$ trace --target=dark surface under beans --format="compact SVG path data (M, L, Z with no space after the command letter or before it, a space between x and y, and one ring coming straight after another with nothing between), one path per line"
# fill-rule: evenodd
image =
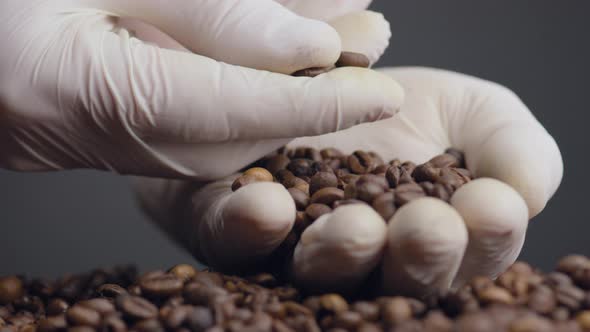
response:
M590 331L590 259L576 254L562 258L553 272L543 273L522 262L517 262L495 280L484 277L476 277L458 290L427 299L418 299L395 296L389 297L364 294L346 298L338 294L305 294L267 273L246 277L231 276L209 271L199 271L188 265L176 266L167 271L154 271L138 276L135 268L127 266L110 269L99 269L87 274L66 276L54 281L27 279L21 276L0 277L0 332L89 331L179 331L258 331L262 332L321 331L463 332L499 332Z
M397 159L386 162L375 153L368 151L355 151L349 156L333 148L321 150L305 147L301 147L290 150L282 149L256 162L235 180L231 188L235 191L249 184L262 181L275 181L285 186L293 199L298 213L291 233L274 255L271 264L275 267L282 267L289 259L302 233L320 217L331 212L340 206L350 204L365 204L372 207L387 223L400 207L416 199L428 196L433 197L449 202L453 194L457 189L471 180L471 174L466 168L464 155L460 150L450 148L420 166L410 161L403 162ZM254 180L251 175L254 172L259 174L258 178L264 180Z

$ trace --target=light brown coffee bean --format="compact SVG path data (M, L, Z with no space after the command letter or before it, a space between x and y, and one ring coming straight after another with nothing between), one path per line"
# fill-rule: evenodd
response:
M376 303L367 301L357 301L352 306L352 310L359 313L364 321L376 321L379 317L380 308Z
M295 203L296 209L300 211L305 210L305 209L309 204L309 197L306 193L301 190L297 188L293 187L294 188L289 188L288 191L292 198Z
M183 280L171 274L165 274L151 278L143 278L139 284L142 290L142 294L144 294L149 297L162 298L169 297L177 295L181 293L184 285Z
M493 286L483 289L478 295L479 299L484 303L489 304L496 303L509 305L514 303L514 299L512 295L506 289L499 287Z
M198 272L193 266L186 264L179 264L170 269L169 273L184 281L190 280L191 279L195 277L195 276Z
M327 294L320 297L320 304L323 310L334 313L338 313L343 312L348 310L349 306L345 299L341 296L337 294Z
M315 203L310 205L305 209L305 213L308 219L312 221L316 220L323 215L330 213L332 210L330 207L324 204L319 204Z
M260 182L272 182L273 180L273 176L267 169L259 167L255 167L249 169L244 172L244 175L249 176L251 176L255 178Z
M556 306L556 300L555 296L553 292L549 287L545 286L540 286L535 289L529 296L528 301L528 307L540 314L548 314L554 310Z
M412 176L416 182L424 182L428 181L431 182L435 182L439 179L440 168L434 166L430 163L424 163L426 164L419 165L413 170Z
M253 183L260 182L255 176L247 175L241 175L234 181L231 188L234 192L241 188Z
M368 57L361 53L349 52L343 51L340 56L336 63L335 67L346 67L348 66L353 67L358 67L367 68L371 65Z
M81 306L77 304L69 308L66 312L66 318L69 324L75 326L80 325L96 327L100 325L101 321L101 317L99 312L90 308Z

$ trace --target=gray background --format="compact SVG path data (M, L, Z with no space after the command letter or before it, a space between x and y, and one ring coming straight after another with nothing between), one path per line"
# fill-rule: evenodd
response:
M380 65L420 65L444 68L471 74L499 82L516 91L555 137L561 148L565 162L565 177L560 190L543 213L532 221L522 258L546 269L551 267L559 256L572 252L590 254L590 213L586 202L590 176L587 170L587 102L588 88L587 77L590 72L590 1L512 0L481 1L463 0L425 0L397 1L377 0L372 8L384 12L392 25L393 34L392 45ZM20 272L32 275L55 276L68 271L83 271L98 266L106 266L118 263L135 262L143 269L171 266L175 263L191 261L190 257L178 249L154 228L138 211L125 179L113 175L89 171L81 171L47 174L22 174L0 171L0 274Z

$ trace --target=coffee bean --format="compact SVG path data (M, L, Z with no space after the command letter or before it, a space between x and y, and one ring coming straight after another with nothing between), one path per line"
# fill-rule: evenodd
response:
M412 174L415 169L417 165L414 163L410 161L406 161L401 164L401 167L406 170L408 174Z
M322 171L317 173L311 177L309 190L312 195L316 192L324 188L332 187L337 188L338 186L338 179L335 174L331 172Z
M372 302L364 301L355 302L352 306L352 310L360 314L363 320L368 321L376 321L379 317L379 310L380 310L378 305Z
M196 307L188 314L187 319L188 327L193 331L202 332L208 329L214 325L214 321L213 316L209 308L202 307Z
M339 158L344 157L344 155L340 150L333 148L325 148L320 151L320 153L323 159L335 159Z
M124 321L116 315L110 315L106 317L105 317L101 325L101 331L116 332L122 332L127 331L127 327Z
M186 264L179 264L170 269L169 273L184 281L190 280L190 279L194 278L197 273L197 271L193 266Z
M427 164L429 164L436 168L441 168L460 167L461 163L459 159L453 155L451 154L446 153L439 155L432 158Z
M553 331L552 325L547 319L536 316L528 315L513 322L510 327L510 332L548 332Z
M581 306L582 302L585 298L585 293L580 289L574 286L559 285L555 288L555 292L556 298L558 303L566 307L571 310L578 310Z
M231 188L234 192L243 187L248 185L259 181L256 177L249 175L241 175L234 181Z
M349 66L354 67L358 67L367 68L371 65L368 57L363 54L353 52L349 52L343 51L340 56L336 63L336 67L347 67Z
M383 332L383 329L378 325L377 324L364 322L364 323L361 324L357 330L357 332Z
M307 217L309 220L314 221L316 220L323 215L330 213L332 210L330 207L324 204L319 204L315 203L310 205L306 208L305 213Z
M407 169L400 166L392 166L388 168L386 174L386 178L391 188L396 188L403 184L410 184L414 182L413 177L412 179L411 174Z
M313 204L324 204L330 206L336 201L344 199L344 193L341 189L329 187L330 188L324 188L318 191L311 196L310 203Z
M305 210L305 209L309 203L309 196L304 192L297 188L293 187L294 188L289 188L288 191L292 198L295 203L296 209L302 211L300 210Z
M514 299L512 295L505 289L500 287L492 286L481 291L479 297L482 302L487 304L496 303L509 305L513 303Z
M425 331L449 332L453 332L453 322L440 311L430 311L424 319L424 325Z
M68 309L69 305L67 302L62 299L58 298L53 298L55 299L50 300L47 305L46 308L46 313L47 315L52 316L58 315L64 313Z
M470 313L459 317L455 324L454 331L459 332L496 332L494 321L487 315L481 312L474 313Z
M544 286L540 286L535 289L529 296L528 301L528 307L540 314L548 314L554 310L556 306L556 299L554 294L552 290L548 287Z
M146 319L144 320L138 321L132 328L132 330L140 332L164 332L165 330L158 320L154 319Z
M38 326L38 332L54 332L63 331L67 328L67 324L66 320L65 315L61 314L63 315L51 316L40 320Z
M272 182L273 180L273 176L267 169L259 167L255 167L247 170L243 173L246 176L252 176L260 182Z
M399 297L395 297L382 302L381 313L384 323L390 326L393 326L399 324L412 318L412 309L409 303L406 299Z
M348 304L345 299L341 296L337 294L327 294L320 297L320 304L322 309L326 311L334 313L338 313L343 312L348 310Z
M280 154L279 154L272 157L267 160L265 166L268 171L272 174L276 174L277 172L281 170L285 170L290 161L290 160L287 156Z
M120 295L128 293L127 292L127 290L126 290L120 286L115 284L102 284L97 290L98 294L101 296L108 298L115 298Z
M85 307L80 305L75 305L66 310L66 318L69 324L76 326L79 325L98 327L101 322L101 318L100 313L90 308Z
M313 161L309 159L294 159L287 165L287 169L291 172L297 177L305 176L310 177L314 175L315 171L313 165Z
M431 163L424 163L426 164L419 165L413 170L412 176L416 182L427 182L425 181L435 182L439 179L440 167L436 167Z
M15 276L9 276L5 277L0 277L0 305L7 304L14 301L22 296L24 291L23 287L23 283L21 279Z
M96 331L93 327L85 326L74 326L76 327L72 327L68 328L67 332L96 332ZM19 332L23 332L22 330Z
M224 298L228 296L228 292L222 288L210 285L194 282L196 283L191 283L185 286L183 293L186 301L192 304L199 305L208 305L218 298Z
M94 298L94 299L85 300L78 302L77 306L78 305L91 309L101 314L101 315L105 315L111 313L115 311L115 306L109 301L105 299L98 298Z
M163 298L173 296L181 293L183 288L183 281L174 275L170 274L165 274L151 278L145 278L140 281L140 286L142 290L142 294L144 294L147 296L157 298Z
M376 197L371 204L373 208L385 221L389 221L396 211L394 193L392 192L385 192Z
M418 185L414 183L410 184L403 184L398 186L395 190L394 199L395 197L395 202L397 206L402 206L413 200L426 196L422 188Z
M328 72L335 68L336 67L315 67L313 68L309 68L300 70L293 73L292 76L299 77L315 77L317 76Z
M341 328L347 331L351 330L355 330L362 322L362 316L358 312L350 311L344 311L336 314L333 322L333 326L337 328Z
M155 318L158 313L158 309L150 302L142 298L137 296L127 295L122 295L116 298L116 304L117 308L123 312L123 314L131 319L138 320Z
M303 192L307 194L309 194L309 185L307 182L300 178L296 177L292 176L294 177L288 178L282 183L287 189L292 188L296 188Z
M348 165L351 171L356 174L364 174L372 172L377 166L374 160L367 152L361 151L356 151L348 157L347 162L348 160Z

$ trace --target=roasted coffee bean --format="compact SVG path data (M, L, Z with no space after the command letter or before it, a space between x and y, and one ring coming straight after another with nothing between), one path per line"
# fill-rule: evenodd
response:
M77 306L78 305L91 309L96 311L102 315L105 315L111 313L115 311L115 306L109 301L105 299L98 298L94 298L94 299L85 300L78 302Z
M585 293L580 289L574 286L559 285L555 288L555 292L556 298L558 303L566 307L571 310L579 310L585 298Z
M529 295L528 302L528 307L540 314L548 314L554 310L556 306L556 300L555 296L553 292L549 287L543 286L539 286Z
M410 161L406 161L401 164L401 167L406 170L408 174L412 174L415 169L417 165L414 163Z
M318 191L311 196L310 203L313 204L324 204L330 206L336 201L344 199L344 191L340 189L336 188L328 187L330 188L324 188Z
M158 314L158 310L157 307L147 300L137 296L127 295L122 295L116 298L116 304L117 308L123 312L123 314L131 319L138 320L155 318Z
M311 177L309 190L312 195L316 192L324 188L332 187L337 188L338 186L338 179L334 173L332 172L320 171Z
M300 70L293 73L292 76L299 77L315 77L317 76L328 72L335 68L336 67L315 67L313 68L309 68Z
M40 320L37 328L38 332L54 332L63 331L67 328L67 324L66 320L65 315L61 314L63 315L51 316Z
M510 332L548 332L553 331L552 323L545 318L531 315L528 315L524 317L516 320L511 324L510 328Z
M320 153L323 159L336 159L346 156L340 150L333 148L325 148L320 151Z
M295 221L293 225L292 231L298 234L300 234L314 221L307 216L306 212L302 211L297 211Z
M197 271L193 266L186 264L179 264L170 269L169 273L184 281L190 280L190 279L194 278L197 273Z
M430 196L440 199L446 202L449 202L452 195L454 191L452 187L451 186L447 184L435 183L433 186L432 194Z
M359 332L383 332L383 329L378 325L377 324L364 322L364 323L361 324L357 330Z
M411 174L407 169L400 166L390 166L386 173L386 178L391 188L396 188L403 184L410 184L414 182L413 177L412 179Z
M80 305L75 305L66 310L66 318L69 324L76 326L79 325L97 327L101 324L101 317L100 313L90 308L85 307Z
M251 176L258 180L260 182L272 182L273 180L273 176L267 169L259 167L255 167L247 170L242 174L246 176Z
M292 177L288 178L282 183L287 189L292 188L296 188L303 192L307 194L309 194L309 184L304 180L300 178L296 177Z
M469 181L469 179L465 178L463 175L456 171L456 169L450 168L442 168L439 175L438 182L445 185L449 185L455 190L461 186Z
M294 159L287 165L287 169L291 172L297 177L305 176L310 177L314 175L315 171L313 166L314 162L309 159Z
M74 326L76 327L72 327L68 328L67 332L96 332L96 329L92 327L86 326Z
M290 160L287 156L280 154L279 154L269 158L266 162L265 167L271 174L275 174L279 171L281 170L285 170L290 161Z
M243 187L256 182L260 182L256 177L247 175L241 175L234 181L231 188L234 192Z
M413 200L426 196L421 186L414 184L403 184L398 186L395 190L394 196L396 205L398 206L402 206Z
M300 211L305 210L309 203L310 198L308 194L304 192L297 188L293 187L294 188L289 188L288 191L292 198L295 203L296 209Z
M482 312L477 312L475 313L470 313L459 317L455 324L454 331L459 332L496 332L495 324L491 317L487 315Z
M199 305L208 305L213 302L216 298L223 298L227 297L228 293L225 289L211 285L204 284L196 282L186 285L183 292L184 297L186 301L192 304Z
M101 331L116 332L122 332L127 331L127 327L124 321L117 315L110 315L106 317L105 317L101 324Z
M58 315L64 313L68 309L69 305L67 302L62 299L58 298L53 298L55 299L50 300L47 305L45 310L47 315L52 316Z
M147 320L142 320L137 322L132 328L132 330L140 332L164 332L165 330L158 320L154 319L145 319Z
M424 163L426 164L419 165L413 170L412 176L416 182L427 182L425 181L435 182L438 180L440 172L440 167L436 167L431 163Z
M147 296L157 298L164 298L180 294L182 291L184 284L182 280L171 274L164 274L151 278L145 278L140 281L140 286L142 290L142 294L144 294Z
M494 286L490 286L480 292L479 297L481 301L485 304L491 304L493 303L509 305L513 303L514 299L510 292L503 288Z
M461 161L455 156L451 154L445 153L440 155L439 155L432 158L427 164L429 164L436 168L447 168L454 167L452 168L460 167L461 165Z
M197 332L202 332L208 329L214 325L214 318L212 314L210 309L203 307L194 307L191 311L187 316L187 324L190 329Z
M315 203L310 205L306 208L305 213L307 217L309 220L314 221L316 220L323 215L330 213L332 210L330 207L324 204L319 204Z
M336 313L347 311L349 307L345 299L341 296L337 294L327 294L320 297L320 304L322 309L329 312Z
M428 313L424 320L423 319L425 331L449 332L453 332L453 322L440 311L436 310Z
M394 193L392 192L386 192L379 195L373 200L371 205L376 212L386 221L389 221L396 211Z
M336 67L348 67L346 66L367 68L371 65L368 57L361 53L349 52L343 51L340 56L336 63Z
M372 172L376 168L377 164L376 164L374 159L370 155L369 153L362 151L356 151L351 155L347 158L348 166L353 173L358 174L364 174Z
M15 276L9 276L5 277L0 277L0 305L7 304L11 302L16 300L22 296L24 291L23 287L24 287L23 283L21 279Z
M115 298L120 295L128 293L127 292L127 290L126 290L120 286L115 284L105 284L100 286L97 290L98 294L101 296L108 298Z
M412 318L412 309L409 302L405 298L397 297L392 298L384 301L381 306L381 313L383 321L386 325L393 326L399 324Z

